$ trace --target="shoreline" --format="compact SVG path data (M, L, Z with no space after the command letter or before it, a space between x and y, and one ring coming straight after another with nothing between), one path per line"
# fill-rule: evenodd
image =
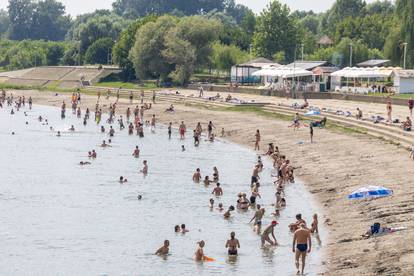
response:
M225 127L228 141L241 145L252 150L255 128L261 129L262 135L261 147L266 148L266 142L274 142L295 165L303 165L302 169L296 171L296 175L313 197L324 214L320 218L320 224L325 224L325 228L328 233L328 240L324 239L324 256L329 260L321 265L322 274L327 275L332 271L337 275L348 275L355 272L359 275L388 274L396 274L407 275L414 270L414 245L411 241L414 236L412 220L414 209L409 206L414 202L414 194L411 190L410 176L413 176L412 163L409 159L406 151L384 142L358 133L350 134L338 133L331 130L315 130L316 143L311 145L307 142L299 146L298 141L308 141L308 133L305 129L297 132L287 128L288 122L264 117L253 113L218 111L197 107L174 103L177 111L173 114L163 112L170 103L162 100L154 106L154 110L147 111L146 115L154 113L160 122L165 124L171 121L175 125L183 119L190 129L199 120L204 124L211 119L219 129ZM395 194L393 197L364 202L349 202L345 196L357 188L367 185L383 185L394 190ZM362 241L359 237L376 220L387 226L406 226L408 230L390 235ZM56 96L51 92L21 91L13 91L13 95L32 95L35 104L60 106L62 99L69 100L70 94L62 93ZM83 94L81 107L93 109L96 97ZM127 99L121 98L118 109L118 114L124 114L124 110L129 104ZM100 97L106 103L116 101L114 97L107 101ZM378 258L381 262L377 263Z

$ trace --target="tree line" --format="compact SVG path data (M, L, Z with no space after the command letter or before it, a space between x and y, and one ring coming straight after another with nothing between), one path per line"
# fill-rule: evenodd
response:
M229 71L232 65L260 56L284 63L303 58L307 60L325 60L342 67L349 64L351 43L353 48L352 64L373 58L386 58L391 60L393 65L402 66L404 49L407 51L407 66L414 67L414 0L398 0L394 3L387 0L378 1L368 4L362 0L337 0L330 9L322 13L302 11L293 11L277 0L272 1L258 16L247 7L228 0L115 0L112 10L100 10L72 18L66 14L65 6L55 0L9 0L8 9L0 11L0 67L12 69L41 65L117 64L123 69L122 78L126 80L149 78L171 79L178 83L186 83L194 72L205 71ZM332 41L332 45L318 45L319 39L326 34Z

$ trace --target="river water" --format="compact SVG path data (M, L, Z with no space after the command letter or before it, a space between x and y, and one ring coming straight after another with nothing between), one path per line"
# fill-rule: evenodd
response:
M242 192L249 194L251 171L257 160L255 153L240 146L224 141L204 142L196 149L192 144L192 140L180 141L176 130L172 139L168 140L166 128L158 125L155 134L145 128L145 139L127 135L127 130L120 132L117 126L112 148L103 149L98 146L109 136L100 133L99 128L91 119L86 127L68 110L66 120L60 120L60 110L50 107L34 106L33 110L23 109L10 116L10 108L0 109L0 134L1 148L0 171L0 275L231 275L242 274L253 275L294 275L296 270L291 249L292 235L288 230L288 224L294 221L295 214L299 211L310 224L312 214L318 210L310 195L299 182L286 187L287 207L282 213L275 231L280 247L261 249L259 236L254 233L248 222L253 215L253 211L244 212L234 211L230 220L224 220L222 213L215 209L211 211L207 205L213 188L193 183L191 179L195 168L201 168L202 175L212 175L212 167L218 166L224 194L216 203L222 202L226 208L230 205L236 205L237 193ZM265 160L265 168L262 174L260 203L267 208L263 223L266 227L271 223L274 198L274 187L271 180L271 163ZM237 261L229 263L224 245L231 231L235 231L241 245ZM308 261L307 275L315 275L321 261L321 248L314 239L314 249ZM196 242L202 239L206 241L205 254L217 260L213 262L200 264L193 260ZM170 254L166 259L152 255L162 244L165 238L170 240ZM97 149L98 158L89 166L79 167L79 161L87 161L87 151ZM184 222L190 232L184 235L174 233L173 226ZM139 173L144 159L149 161L149 175L145 178ZM141 157L135 160L131 155L136 144L141 147ZM127 177L130 182L121 185L117 181L120 175ZM44 125L36 119L40 115L48 119L49 125ZM61 138L49 129L50 125L62 132ZM71 133L66 131L73 123L77 132ZM183 143L187 151L180 151ZM144 198L137 200L138 193Z

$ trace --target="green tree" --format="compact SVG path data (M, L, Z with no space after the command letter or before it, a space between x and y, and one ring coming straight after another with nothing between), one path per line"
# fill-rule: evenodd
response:
M51 66L59 65L64 54L65 50L65 44L61 42L62 43L54 42L51 42L47 43L46 57L46 61L47 65L53 65Z
M63 65L67 65L72 66L81 65L81 62L82 58L80 52L80 46L78 42L71 42L66 48L63 56L61 60L61 64Z
M103 38L96 40L87 50L85 54L85 63L90 64L109 64L110 58L110 56L112 52L112 48L114 44L114 41L110 38Z
M165 43L168 32L176 26L178 20L174 17L170 16L163 16L158 18L156 22L150 22L138 29L134 46L130 52L130 59L134 65L135 71L138 78L143 79L150 77L156 77L165 80L168 76L175 68L166 60L162 54L166 49Z
M135 43L136 34L139 28L149 22L154 22L158 17L155 15L149 15L141 19L137 20L129 25L121 34L118 41L116 43L113 48L113 57L114 63L119 65L119 67L123 69L122 77L125 81L129 81L136 78L133 64L129 58L129 54L131 50Z
M336 29L337 24L338 24L343 20L348 17L358 17L363 16L365 12L365 8L366 4L364 0L337 0L331 8L327 12L325 15L326 18L323 22L323 29L325 29L327 33L334 33Z
M40 39L56 41L64 39L67 32L71 24L71 20L69 16L65 14L65 6L61 3L54 0L44 0L36 3L32 18L31 32L30 39Z
M214 69L221 71L225 71L229 73L233 65L241 63L248 61L250 57L248 53L243 51L235 45L224 45L217 42L213 44L213 53L211 59L211 63Z
M97 40L101 38L105 38L109 37L115 41L118 37L123 29L128 26L129 22L118 16L113 14L106 14L102 15L98 14L95 14L85 19L80 19L79 23L70 31L70 35L72 36L72 40L79 41L80 45L80 51L81 55L84 55L87 49Z
M399 16L401 24L401 28L400 32L401 38L403 43L407 43L407 57L406 61L407 61L406 65L409 67L414 67L414 1L410 0L397 0L397 15Z
M9 28L10 23L8 13L4 10L0 10L0 38L5 37L5 35L7 32Z
M25 39L30 38L31 32L30 34L31 29L33 13L35 7L34 3L30 0L9 0L8 9L9 18L10 26L9 35L10 39L15 40L21 40Z
M295 53L299 40L299 35L297 23L294 17L290 15L290 11L287 5L282 5L279 1L275 0L269 4L267 8L260 15L257 20L256 30L253 37L253 49L256 56L262 56L270 59L276 52L285 51L286 59L287 61L291 61L294 59Z

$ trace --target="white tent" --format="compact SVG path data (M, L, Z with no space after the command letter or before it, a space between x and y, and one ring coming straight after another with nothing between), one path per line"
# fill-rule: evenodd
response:
M343 69L335 72L331 74L331 77L357 78L387 78L391 77L393 73L396 68L388 67L377 67L371 68L347 67Z
M252 74L254 76L272 77L287 78L292 78L308 76L313 76L313 72L304 69L298 68L292 68L284 66L282 67L266 67L262 68L262 70L257 71Z

